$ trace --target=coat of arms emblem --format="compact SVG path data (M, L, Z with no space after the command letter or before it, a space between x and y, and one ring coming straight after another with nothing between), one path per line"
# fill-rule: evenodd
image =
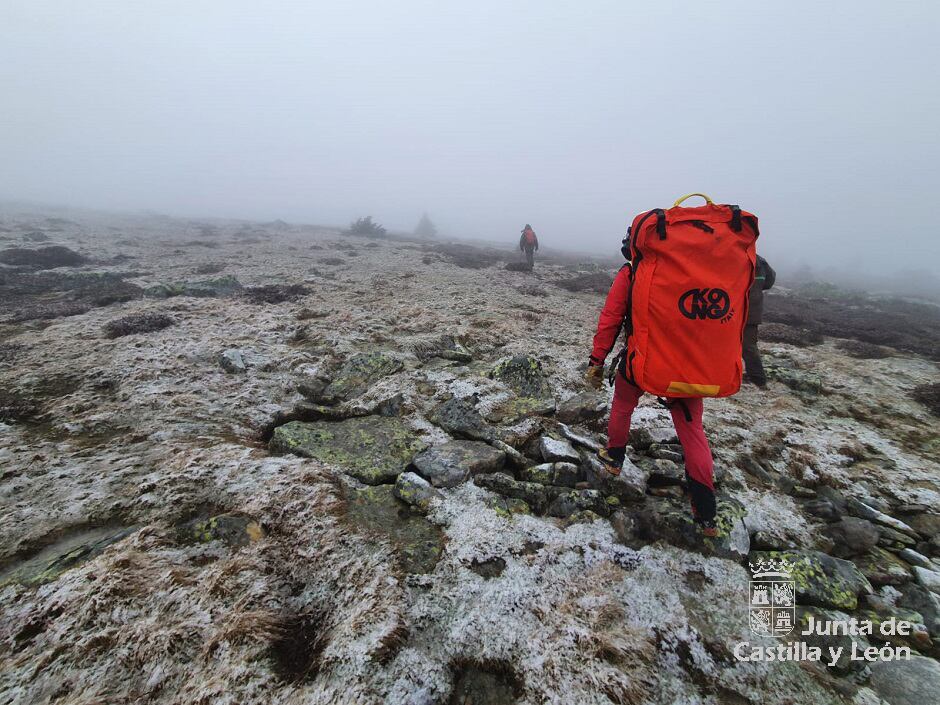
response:
M749 582L749 627L755 635L771 637L785 636L794 629L796 616L795 583L792 577L790 564L784 560L760 558L749 564L753 579Z

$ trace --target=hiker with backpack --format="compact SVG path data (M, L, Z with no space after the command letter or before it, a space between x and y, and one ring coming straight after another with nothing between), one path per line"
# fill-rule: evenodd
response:
M521 235L519 245L521 251L525 252L527 263L530 269L534 266L534 252L538 250L539 246L537 237L530 224L526 224Z
M737 392L742 380L742 343L748 292L753 281L756 259L757 218L735 206L717 205L701 193L680 198L670 210L656 209L637 215L623 241L622 253L628 261L617 274L600 315L585 380L597 390L602 386L605 362L623 329L626 341L612 368L614 394L608 426L608 444L597 454L608 474L619 475L625 458L632 414L644 392L656 395L668 407L685 457L685 469L693 516L705 537L717 536L712 454L702 424L704 397L728 396ZM684 199L701 194L707 202L703 207L680 207Z
M775 272L766 260L758 255L756 259L756 273L754 281L749 293L748 319L744 330L743 343L743 358L746 372L745 379L761 389L766 388L767 382L758 347L758 328L762 321L763 303L763 292L772 288L775 282Z

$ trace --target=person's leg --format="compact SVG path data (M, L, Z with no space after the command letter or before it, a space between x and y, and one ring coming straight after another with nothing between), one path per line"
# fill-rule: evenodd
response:
M534 265L534 256L532 248L526 248L525 252L528 265L531 267Z
M621 465L625 456L625 449L628 441L632 414L644 392L632 384L618 371L615 378L614 393L608 425L608 436L607 455Z
M713 478L713 459L702 423L703 409L703 400L698 398L672 400L670 410L675 428L685 456L685 467L693 511L696 518L702 520L713 520L716 512Z
M751 382L761 387L766 386L766 378L761 359L758 347L758 325L745 325L743 340L743 356L747 378Z

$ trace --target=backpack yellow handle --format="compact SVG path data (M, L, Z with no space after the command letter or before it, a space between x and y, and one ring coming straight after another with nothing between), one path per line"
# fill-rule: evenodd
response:
M694 196L701 196L705 200L708 205L714 205L712 200L706 195L702 193L691 193L682 197L675 201L673 207L677 207L684 201Z

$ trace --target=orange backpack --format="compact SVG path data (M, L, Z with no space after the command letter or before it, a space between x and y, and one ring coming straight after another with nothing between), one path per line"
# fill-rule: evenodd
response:
M656 209L637 215L631 226L631 289L628 306L628 335L625 364L627 377L643 390L661 397L717 397L733 395L739 390L742 376L742 338L747 315L749 290L755 275L758 230L757 217L733 205L715 205L705 194L692 194L679 199L670 210ZM680 207L681 202L694 195L705 197L706 204L698 207Z

